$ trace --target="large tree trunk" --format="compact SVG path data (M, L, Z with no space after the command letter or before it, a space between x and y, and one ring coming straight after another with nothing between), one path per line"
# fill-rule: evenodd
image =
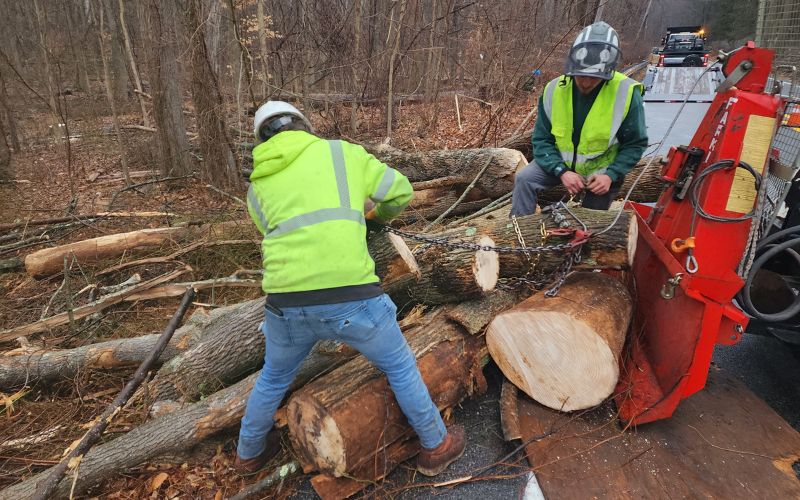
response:
M488 198L497 198L511 191L513 187L514 177L517 170L525 166L527 162L522 154L514 150L499 148L492 148L449 150L442 150L414 153L407 153L386 145L367 146L368 151L384 162L406 175L412 182L428 180L456 175L463 177L469 183L488 162L488 168L474 186Z
M152 90L154 119L156 124L156 134L161 172L166 176L187 174L193 170L194 162L190 155L191 149L188 141L182 108L182 95L180 85L180 69L178 62L181 50L179 42L179 25L176 21L179 17L176 0L162 1L148 0L139 3L140 17L147 28L147 34L143 37L147 50L147 70Z
M123 471L165 455L169 455L189 449L218 432L238 425L245 409L248 396L260 372L257 372L229 387L216 393L201 401L172 411L139 426L123 436L93 448L81 460L75 485L75 494L79 494L88 488ZM343 353L326 348L325 344L320 344L304 361L295 380L295 384L302 384L325 372L342 361ZM49 476L49 468L24 481L0 491L0 498L19 500L31 498L38 482ZM73 475L62 480L53 498L68 498L73 482Z
M372 460L375 454L390 444L411 434L411 430L389 387L385 376L364 358L359 357L303 388L292 397L287 406L289 427L293 445L305 462L318 470L338 477ZM465 333L462 328L448 320L443 310L439 310L424 316L420 325L406 334L409 344L416 357L419 369L433 400L440 409L454 406L485 384L481 374L482 341Z
M619 375L618 358L624 343L632 312L632 300L626 288L620 281L601 273L578 273L569 277L556 297L548 298L541 293L497 316L488 327L486 341L492 357L508 379L532 398L544 405L557 410L570 411L579 410L595 406L610 396L616 385Z
M237 168L231 141L228 135L224 115L224 105L217 77L212 68L201 26L207 17L203 8L204 0L189 0L186 4L185 18L188 30L191 35L189 42L190 46L192 76L191 81L192 98L194 103L201 151L203 155L202 170L203 178L212 185L222 189L238 189L242 184L242 178Z
M251 230L251 225L243 222L227 222L213 225L172 227L148 229L102 236L37 251L26 256L25 261L26 270L29 275L39 278L48 276L63 270L64 258L73 259L84 265L129 254L138 250L177 243L188 239L197 240L204 238L218 239L233 232L247 232Z
M124 367L134 367L141 363L156 343L161 334L150 334L132 338L118 339L69 349L34 352L30 353L23 348L18 355L13 351L0 357L0 390L5 391L20 386L71 378L80 372L98 369L114 369ZM240 310L245 306L241 304L216 309L210 312L198 311L176 332L157 362L163 363L192 348L209 335L214 335L220 330L229 331L228 323L234 323Z

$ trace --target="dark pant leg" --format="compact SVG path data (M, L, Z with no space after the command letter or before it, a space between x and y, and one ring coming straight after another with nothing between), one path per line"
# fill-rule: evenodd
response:
M561 183L559 178L544 171L534 160L516 174L513 189L511 215L518 216L534 214L536 210L536 203L538 193Z
M581 207L598 210L608 210L612 201L614 200L621 187L624 180L624 176L612 184L608 192L604 195L596 195L587 189L585 192Z

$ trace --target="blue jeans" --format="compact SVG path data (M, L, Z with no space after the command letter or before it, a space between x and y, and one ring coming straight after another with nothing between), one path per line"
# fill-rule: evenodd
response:
M560 178L544 171L534 160L516 174L513 189L511 215L519 216L535 214L538 193L561 184ZM624 177L611 184L609 192L604 195L596 195L586 189L583 194L582 207L598 210L607 210L622 185Z
M447 432L443 421L421 377L414 355L402 334L396 320L396 306L386 294L371 299L333 304L283 308L281 316L266 308L263 329L266 340L265 364L250 395L241 425L237 453L243 460L259 456L265 449L267 435L274 423L273 418L301 364L317 341L331 339L343 342L358 350L372 363L386 375L400 407L419 437L423 448L434 448L441 444Z

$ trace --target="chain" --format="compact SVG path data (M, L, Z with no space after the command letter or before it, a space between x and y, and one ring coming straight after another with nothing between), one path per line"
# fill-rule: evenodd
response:
M540 291L549 285L551 286L544 294L550 298L556 295L571 271L574 264L580 262L582 246L586 239L577 242L571 241L558 244L547 244L548 231L543 218L540 225L541 244L537 246L527 246L516 217L512 215L511 219L520 247L510 247L483 245L462 241L456 238L438 237L409 232L389 226L381 226L378 230L424 243L423 247L434 245L452 249L493 252L525 255L530 268L524 277L514 277L502 278L498 280L498 288L510 290L524 286ZM539 278L532 278L535 268L538 266L542 253L564 252L564 259L554 271ZM552 218L562 231L569 227L569 223L564 215L553 209Z
M551 253L570 250L576 247L576 244L569 242L551 245L544 245L532 247L511 247L484 245L462 241L456 238L427 236L419 233L412 233L388 226L382 226L379 230L431 245L441 246L446 248L503 253L524 254L529 253L534 254Z

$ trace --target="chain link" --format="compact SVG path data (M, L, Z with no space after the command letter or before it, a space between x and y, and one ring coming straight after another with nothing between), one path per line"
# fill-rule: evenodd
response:
M541 222L541 244L537 246L527 246L516 217L512 215L511 219L520 247L482 245L463 241L457 238L449 238L445 236L437 237L404 231L390 226L381 226L380 231L391 233L404 238L424 243L423 247L434 245L452 249L457 249L525 255L530 266L525 276L502 278L498 280L498 288L508 290L526 286L532 289L541 290L550 285L544 295L551 297L556 296L571 270L574 264L580 262L582 246L585 241L547 244L548 231L543 218ZM538 265L543 253L555 253L564 251L564 259L554 271L538 278L532 278L535 269ZM559 228L566 228L570 225L566 217L554 208L551 217Z

